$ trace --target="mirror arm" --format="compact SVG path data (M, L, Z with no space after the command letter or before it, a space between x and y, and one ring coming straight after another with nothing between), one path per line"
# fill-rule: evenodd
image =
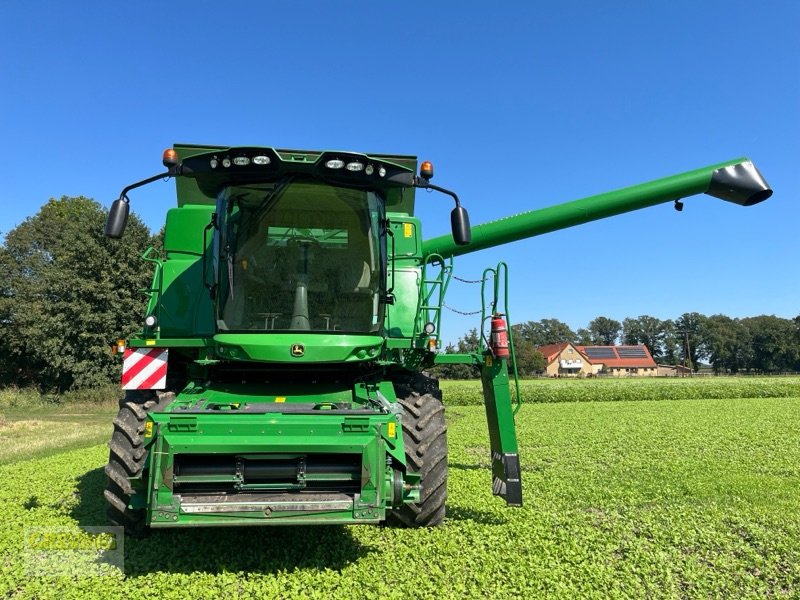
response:
M465 245L471 243L471 233L467 211L461 205L458 197L456 193L450 190L431 184L427 178L412 176L414 187L433 190L451 196L454 200L456 205L451 214L451 227L454 241L458 245Z
M132 184L123 189L120 195L120 199L127 199L127 193L132 190L143 186L156 181L160 179L168 178L176 175L176 171L173 168L168 171L151 177Z
M429 189L443 193L452 197L455 201L456 207L460 207L460 201L456 193L452 191L430 183L426 180L422 178L416 178L414 186L425 189Z
M456 193L452 191L430 183L429 179L420 176L416 176L412 173L408 172L403 172L389 177L387 181L405 186L434 190L450 196L455 200L456 207L461 207L460 202Z

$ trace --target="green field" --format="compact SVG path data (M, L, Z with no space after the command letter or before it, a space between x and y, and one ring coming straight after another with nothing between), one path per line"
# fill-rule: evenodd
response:
M526 405L518 415L525 507L511 510L491 495L486 427L481 406L452 406L448 409L450 454L448 516L443 527L429 530L405 530L377 527L273 528L160 531L143 540L126 540L126 578L72 576L59 578L28 577L22 556L24 526L102 525L105 448L87 437L88 446L0 466L0 597L25 598L206 598L215 596L248 598L479 597L792 597L800 593L800 393L790 398L764 398L539 404ZM29 430L30 441L58 435L49 427ZM8 430L0 426L0 458L14 460L6 454ZM106 407L90 417L98 422L109 414Z
M698 399L800 397L800 376L781 377L702 377L680 378L646 378L536 379L519 381L523 403L581 402ZM483 405L480 383L473 381L454 381L442 380L441 385L447 405Z

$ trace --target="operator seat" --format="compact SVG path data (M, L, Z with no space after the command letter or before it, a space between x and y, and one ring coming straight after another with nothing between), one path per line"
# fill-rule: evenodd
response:
M338 292L333 318L334 324L342 330L359 331L368 331L372 325L374 309L375 282L373 278L373 272L370 262L372 253L368 237L356 227L350 230L348 238L348 247L337 252L334 259L337 277L336 288Z

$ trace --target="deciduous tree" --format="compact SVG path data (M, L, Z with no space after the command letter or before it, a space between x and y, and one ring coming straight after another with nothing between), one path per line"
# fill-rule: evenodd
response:
M96 386L118 378L119 365L109 352L113 340L139 329L145 300L140 290L149 286L153 266L140 260L141 253L152 243L150 232L137 216L132 214L124 237L118 241L109 240L102 235L106 211L95 201L82 197L63 197L49 200L37 213L8 233L0 255L0 265L4 271L0 288L0 334L5 340L8 357L4 375L6 380L20 385L36 384L46 389L63 389Z
M696 372L699 368L701 359L706 357L706 350L702 333L702 329L706 319L705 315L695 312L682 314L675 322L675 340L679 345L682 362L685 366L691 366ZM687 341L688 343L688 356L687 353Z
M619 337L622 326L620 322L603 316L599 316L590 322L587 328L593 345L614 345Z
M634 345L642 344L646 346L655 360L658 361L664 356L665 352L664 344L666 333L665 324L662 320L652 316L646 315L641 315L636 318L625 318L622 325L622 340L623 344Z
M800 352L795 341L795 326L792 320L777 317L773 315L763 315L742 319L742 323L749 332L752 343L752 357L748 368L761 372L778 372L794 370L798 367Z
M514 349L518 371L520 375L530 376L544 371L547 365L546 359L533 343L518 334L517 326L513 326Z
M746 368L751 359L752 347L752 341L749 329L743 325L741 321L719 314L708 317L704 322L701 331L702 342L709 360L715 372L720 373L728 372L735 373Z
M551 318L535 321L529 321L519 324L516 329L518 338L524 339L530 342L534 347L538 347L550 344L565 342L575 343L576 339L576 334L567 324L557 319Z

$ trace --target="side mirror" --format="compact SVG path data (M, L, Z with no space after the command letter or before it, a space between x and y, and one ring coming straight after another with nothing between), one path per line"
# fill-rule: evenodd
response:
M452 235L454 240L457 245L468 245L471 241L471 231L469 217L465 208L459 205L451 211L451 221Z
M104 230L106 236L113 239L118 239L122 237L126 227L129 211L129 203L121 197L113 202L109 211Z

